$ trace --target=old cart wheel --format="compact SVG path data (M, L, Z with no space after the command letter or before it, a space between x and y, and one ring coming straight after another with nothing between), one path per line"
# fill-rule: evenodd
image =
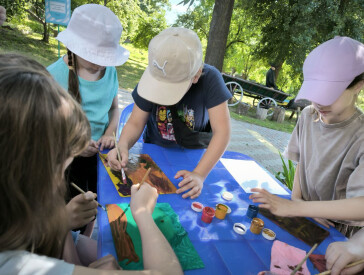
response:
M259 108L268 109L267 114L268 117L273 115L274 109L274 107L277 107L277 103L276 102L273 98L268 97L264 97L266 98L261 99L258 103L257 107Z
M232 97L228 102L228 106L234 106L241 102L243 97L243 90L240 84L236 82L232 81L233 82L228 82L225 84L232 96Z

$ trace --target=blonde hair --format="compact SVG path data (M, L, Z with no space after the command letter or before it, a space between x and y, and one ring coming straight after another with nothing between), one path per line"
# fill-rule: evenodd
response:
M90 138L90 129L88 121L81 108L52 78L42 65L28 58L14 55L0 55L0 144L1 148L0 153L1 158L0 171L0 251L23 249L48 256L59 257L62 250L64 240L67 229L67 221L64 196L66 187L63 177L64 164L68 158L78 154L86 147Z

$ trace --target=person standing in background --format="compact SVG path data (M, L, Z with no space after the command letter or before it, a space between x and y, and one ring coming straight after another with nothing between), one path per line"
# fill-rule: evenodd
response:
M273 88L277 90L278 90L277 86L276 85L275 73L276 67L274 64L271 64L271 68L268 71L266 75L266 86L269 88Z

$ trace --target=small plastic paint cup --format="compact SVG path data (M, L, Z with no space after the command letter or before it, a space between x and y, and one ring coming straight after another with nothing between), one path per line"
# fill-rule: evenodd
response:
M209 207L204 207L202 213L201 220L206 223L211 223L213 218L215 214L215 210L213 208Z
M260 234L264 226L264 221L258 218L253 218L252 223L251 221L250 231L255 234Z
M259 207L255 205L249 205L248 210L247 208L247 212L246 214L248 218L252 219L256 217L259 211Z
M224 219L226 215L228 210L228 206L227 206L223 204L217 204L216 208L215 213L216 218L223 220Z
M197 202L193 202L191 205L191 207L194 211L199 212L201 212L203 209L203 205L201 203Z

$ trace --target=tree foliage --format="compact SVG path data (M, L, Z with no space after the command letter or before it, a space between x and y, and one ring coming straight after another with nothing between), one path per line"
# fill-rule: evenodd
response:
M20 15L25 13L25 8L27 1L25 0L0 0L0 5L4 7L5 7L7 13L7 17L12 18L15 14Z
M252 1L244 0L243 8L250 19L259 22L261 35L260 35L255 53L258 57L268 62L273 62L280 66L284 63L292 67L291 74L292 79L300 74L304 59L308 53L319 44L337 35L348 36L358 40L363 41L364 27L364 0L288 0L274 1L266 0Z
M79 6L86 4L96 4L105 5L113 11L118 17L123 27L122 40L128 39L135 43L135 45L143 48L147 48L150 39L162 30L167 26L164 7L170 6L169 0L91 0L71 0L71 9L72 11ZM3 5L7 10L7 14L10 19L14 16L21 17L27 14L30 19L42 24L43 41L47 42L49 35L49 24L45 24L45 18L44 10L45 0L0 0L0 5Z
M302 65L307 54L319 44L337 35L348 36L363 42L364 38L364 0L282 0L278 1L264 0L243 0L235 2L229 33L227 39L223 70L229 72L235 68L239 75L263 83L270 62L278 64L277 79L278 86L289 93L296 93L302 81ZM218 1L205 1L201 0L196 6L195 10L178 17L177 24L193 29L204 39L203 34L208 33L212 9L213 4ZM221 22L227 18L220 18ZM186 0L182 2L191 3Z

